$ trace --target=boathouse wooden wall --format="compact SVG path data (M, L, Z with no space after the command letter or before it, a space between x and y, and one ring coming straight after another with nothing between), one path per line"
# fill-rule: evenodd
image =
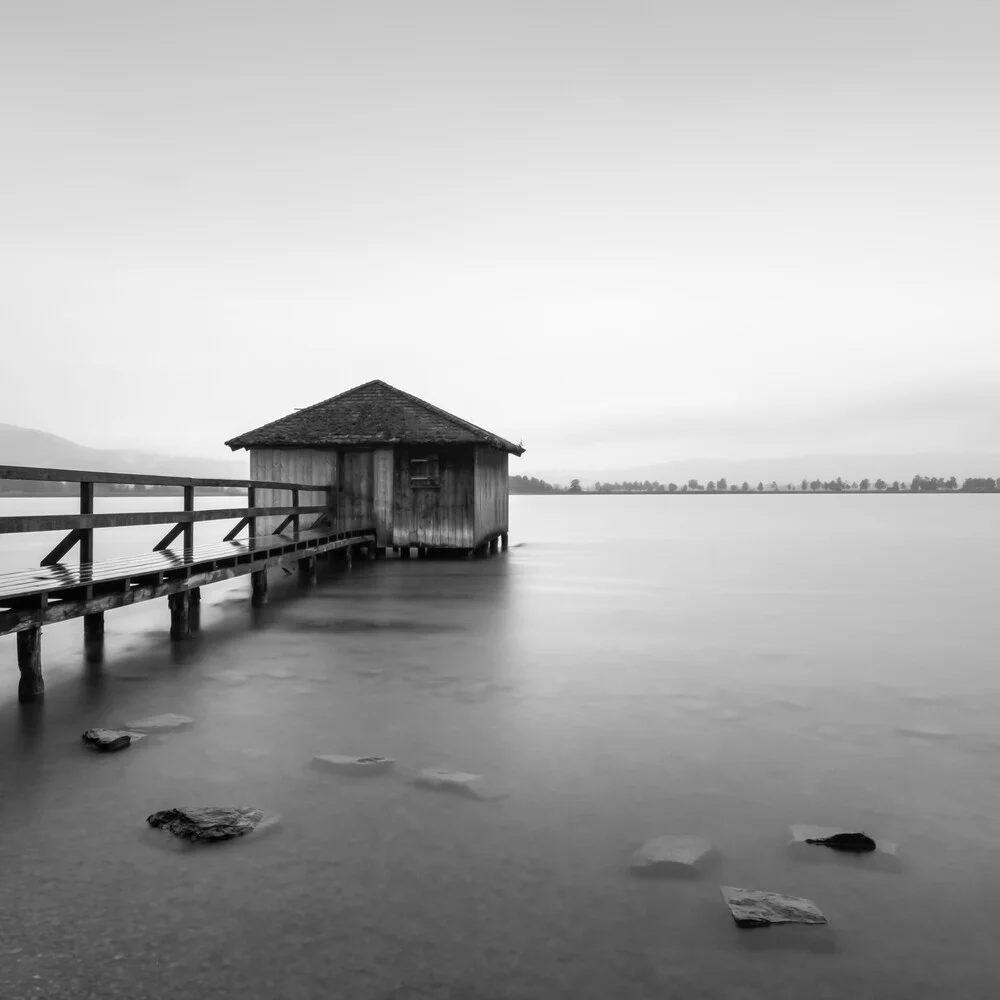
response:
M506 452L483 445L476 445L474 465L475 498L474 509L474 546L487 539L508 531L509 524L508 503L508 456Z
M338 485L338 530L343 531L371 527L373 522L374 479L373 472L373 456L371 450L346 450L339 452Z
M484 445L436 446L397 445L367 449L256 448L250 451L250 474L252 479L312 483L322 490L334 487L337 502L336 527L342 531L375 527L378 547L425 546L429 547L472 548L508 530L508 453ZM411 481L411 459L437 457L436 485L414 485ZM287 504L291 501L287 493L262 489L257 492L258 506ZM279 525L280 517L258 518L257 534L269 534Z
M371 527L374 489L373 456L371 450L344 450L296 448L275 448L271 449L250 449L250 479L304 483L315 483L322 492L333 486L337 498L336 524L338 532ZM290 501L288 492L260 489L257 493L257 506L287 505ZM257 534L272 533L283 518L277 517L258 518ZM314 503L325 503L325 497L317 494Z
M472 548L473 532L474 451L472 446L429 446L411 447L397 445L394 451L394 499L392 515L392 545L403 547L414 545L434 547ZM412 486L410 459L425 458L431 455L437 456L437 486Z
M338 485L338 470L337 451L301 448L297 449L283 448L264 449L256 448L250 451L250 478L276 482L315 483L319 489L325 490ZM256 493L257 506L290 505L290 494L286 491L258 489ZM259 535L271 534L283 518L275 516L258 518L256 530ZM311 501L315 503L325 503L317 494ZM299 497L304 504L308 498Z

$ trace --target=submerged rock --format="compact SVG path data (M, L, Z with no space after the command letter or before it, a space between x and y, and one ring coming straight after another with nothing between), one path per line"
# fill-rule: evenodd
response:
M721 891L737 925L741 927L748 928L790 923L807 924L827 924L827 919L813 902L807 899L758 890L751 890L729 886L722 886Z
M715 850L709 842L698 836L686 835L665 835L649 841L642 845L633 855L629 868L634 874L649 875L696 875L715 856Z
M144 738L145 734L141 733L122 730L112 730L97 728L92 728L85 731L81 737L82 741L91 748L102 752L113 752L129 747L133 741L137 741Z
M188 717L170 713L167 713L124 723L127 730L160 730L181 728L193 725L193 720Z
M385 773L396 763L394 758L375 756L359 757L355 756L330 754L332 755L319 755L313 758L312 765L318 768L348 775L373 775Z
M166 830L179 838L194 842L214 842L243 836L254 831L265 817L263 811L250 807L209 807L176 808L160 811L147 817L147 822L150 826Z
M434 768L420 770L414 781L418 786L451 793L483 801L491 801L506 797L504 793L498 793L488 788L486 781L481 775L465 772Z

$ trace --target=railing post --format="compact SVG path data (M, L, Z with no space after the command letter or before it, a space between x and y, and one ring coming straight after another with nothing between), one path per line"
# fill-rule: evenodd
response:
M294 535L297 536L300 530L300 519L297 513L292 516L292 526ZM300 504L299 497L299 489L292 489L291 492L292 506L298 508Z
M256 518L251 516L248 523L248 536L252 547L256 537ZM247 501L248 509L252 509L256 507L256 487L250 486L247 491Z
M104 612L100 612L84 616L84 644L92 653L95 647L100 648L104 638ZM88 563L92 563L94 558L93 539L93 528L82 528L80 534L80 562L81 568ZM94 511L94 500L95 484L91 482L80 482L80 515L92 515Z
M92 515L94 511L94 482L80 482L79 487L80 500L79 511L81 515ZM82 528L80 536L80 564L93 561L93 528Z
M192 557L194 537L194 521L185 524L183 532L185 555L185 559L189 559ZM184 512L194 512L194 486L184 486Z

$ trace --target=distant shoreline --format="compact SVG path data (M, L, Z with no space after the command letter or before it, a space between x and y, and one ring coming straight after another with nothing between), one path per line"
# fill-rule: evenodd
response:
M659 496L668 497L691 496L740 496L789 495L793 496L810 495L839 495L844 494L867 495L963 495L998 494L1000 490L881 490L864 490L856 489L834 490L770 490L758 491L754 489L749 491L710 491L706 490L666 491L606 491L582 490L574 493L564 490L548 492L511 492L508 496L540 496L555 497L578 496Z

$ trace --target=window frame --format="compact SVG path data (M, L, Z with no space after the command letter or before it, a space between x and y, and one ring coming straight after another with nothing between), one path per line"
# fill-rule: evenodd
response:
M411 490L426 489L437 490L441 488L440 473L440 456L436 453L426 453L419 457L411 456L409 460L409 484ZM414 475L414 465L423 466L424 475Z

